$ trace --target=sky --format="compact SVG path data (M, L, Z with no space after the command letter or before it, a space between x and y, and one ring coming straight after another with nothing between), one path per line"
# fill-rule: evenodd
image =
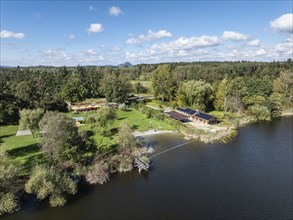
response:
M243 1L122 1L16 1L1 0L1 65L14 66L26 66L49 65L59 66L96 65L115 65L126 62L134 64L147 63L209 61L263 61L286 60L293 57L293 17L292 12L293 4L291 0Z

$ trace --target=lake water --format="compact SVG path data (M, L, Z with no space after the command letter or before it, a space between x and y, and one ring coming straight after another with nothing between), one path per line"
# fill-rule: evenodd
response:
M27 203L20 212L3 217L3 219L53 219L135 219L274 219L293 219L292 202L292 123L293 117L287 117L278 120L250 125L240 129L239 133L233 142L228 144L206 144L195 142L173 150L154 158L152 168L149 173L139 174L135 172L114 175L109 183L92 187L82 187L78 195L74 196L64 208L50 208L46 202L39 204L32 200ZM181 136L172 134L150 136L145 139L155 147L155 154L174 146L186 142Z

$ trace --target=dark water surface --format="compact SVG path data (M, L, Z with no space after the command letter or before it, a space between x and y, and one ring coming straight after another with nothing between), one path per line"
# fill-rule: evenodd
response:
M3 217L3 219L92 219L275 219L292 219L292 121L293 117L287 117L275 121L256 124L241 128L235 140L229 144L204 144L195 142L153 158L153 164L151 172L139 175L137 171L114 175L108 184L84 188L63 208L49 208L46 202L39 204L32 201L26 205L20 212ZM150 136L146 139L154 145L156 150L155 154L181 143L186 142L181 136L168 134Z

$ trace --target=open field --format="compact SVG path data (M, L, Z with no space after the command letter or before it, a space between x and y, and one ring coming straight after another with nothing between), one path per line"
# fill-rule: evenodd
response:
M143 86L151 91L152 85L152 81L142 80L132 80L131 83L133 84L139 82L143 85L141 86Z

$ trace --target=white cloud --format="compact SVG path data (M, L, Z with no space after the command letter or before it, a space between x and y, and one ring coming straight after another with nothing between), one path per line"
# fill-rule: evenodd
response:
M218 45L221 43L219 38L216 36L210 36L202 35L204 36L196 37L192 37L188 38L184 37L180 37L179 39L172 41L168 43L156 44L152 45L151 49L169 51L174 50L191 49L201 47L217 46Z
M262 48L261 48L256 51L255 52L256 55L259 56L267 54L266 53L266 51Z
M126 51L125 55L125 59L129 60L133 62L160 62L183 61L192 61L199 58L202 60L211 58L209 55L209 51L201 49L203 47L207 47L216 46L220 44L220 39L216 36L206 36L205 35L198 37L192 37L188 38L184 37L180 37L179 39L172 41L168 43L154 44L147 49L136 52Z
M224 31L223 36L222 34L222 39L227 40L231 40L240 41L249 39L249 35L246 35L238 32L230 31Z
M75 40L76 38L74 34L70 34L67 36L68 40Z
M101 44L103 45L100 45L99 48L104 52L102 53L116 52L120 52L121 50L122 49L116 46L110 45Z
M119 8L121 7L113 6L109 8L109 14L112 16L116 16L123 15L123 13L121 9Z
M145 42L156 40L162 38L168 38L172 37L172 34L169 32L165 30L160 30L156 32L151 31L153 30L148 30L148 31L146 35L140 35L136 38L131 38L126 41L127 44L135 45L136 44L141 44Z
M45 65L60 65L58 66L66 65L70 65L75 66L79 64L86 65L101 65L102 63L105 59L102 55L97 53L94 49L90 49L76 53L69 54L63 50L59 49L47 49L49 50L44 50L39 61L38 65L41 63Z
M98 54L96 50L92 49L87 49L89 50L83 51L73 56L73 60L77 63L90 64L94 65L95 64L99 64L97 63L104 60L104 57L102 55Z
M278 31L282 32L293 33L293 14L285 14L272 21L270 23L271 28L272 28Z
M93 49L89 49L85 51L86 53L87 54L91 55L95 55L98 53Z
M60 59L64 61L65 60L70 60L70 57L65 51L61 50L48 49L43 51L44 55L46 55L46 58L50 60L60 60Z
M89 6L89 10L91 11L95 9L93 6Z
M293 36L289 38L283 42L279 43L280 44L275 45L274 49L277 53L285 55L288 55L292 57L293 55Z
M25 37L25 34L23 33L17 33L6 30L2 30L4 31L1 31L0 36L0 38L10 38L21 39Z
M103 27L102 24L98 23L94 23L89 25L91 26L87 29L86 29L88 33L98 33L103 31Z
M66 62L70 60L72 58L63 50L47 49L49 50L44 50L43 52L45 56L45 59L44 60L49 63L52 62Z
M260 46L260 42L261 43L259 39L253 39L255 40L248 41L247 44L249 46L257 46L255 47Z

